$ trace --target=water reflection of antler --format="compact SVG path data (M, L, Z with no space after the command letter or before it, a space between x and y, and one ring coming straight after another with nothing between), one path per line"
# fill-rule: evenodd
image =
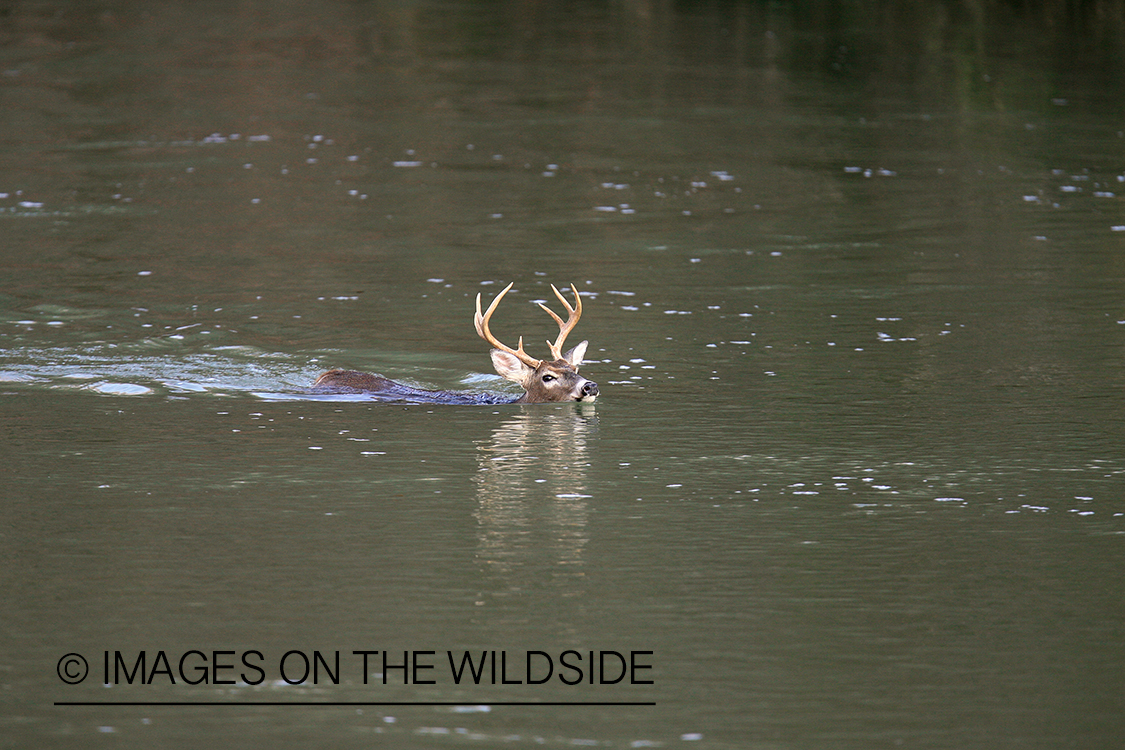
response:
M521 589L541 580L545 569L554 581L566 580L583 575L583 552L588 541L587 438L596 425L590 405L581 411L524 412L514 415L494 430L491 440L478 447L478 508L475 514L478 524L478 559L484 568L505 577L507 589Z

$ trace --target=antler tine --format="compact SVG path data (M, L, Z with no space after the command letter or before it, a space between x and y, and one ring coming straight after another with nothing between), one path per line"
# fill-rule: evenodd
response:
M541 303L538 305L556 321L560 328L560 332L555 342L547 342L553 358L557 360L563 357L562 348L567 337L580 319L582 311L582 302L577 290L572 282L570 287L575 296L576 306L572 307L556 287L552 283L551 287L556 296L562 303L568 314L568 319L565 323L557 314Z
M524 351L522 335L519 339L518 348L514 350L500 342L491 332L489 328L489 320L504 296L513 286L515 282L511 282L496 296L483 315L481 309L481 296L479 292L476 298L476 310L474 318L474 325L479 336L493 346L516 357L527 366L537 369L542 362L531 357Z

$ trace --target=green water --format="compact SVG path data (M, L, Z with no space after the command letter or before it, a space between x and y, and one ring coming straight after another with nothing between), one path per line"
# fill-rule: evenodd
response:
M237 740L250 746L847 748L908 747L1116 747L1125 725L1125 600L1121 586L1125 418L1125 153L1122 30L1108 18L938 4L496 4L489 3L16 4L0 15L0 560L0 734L3 747L193 747ZM558 328L533 303L574 282L585 310L571 341L591 341L583 371L602 391L595 404L452 406L377 403L360 396L326 398L305 389L333 366L377 372L417 387L519 395L495 374L472 324L473 302L516 282L492 324L499 338L543 357ZM506 666L458 683L447 660L468 652ZM591 685L590 655L605 651L641 666L619 682L613 655ZM67 685L72 668L65 654L86 658L88 678ZM293 653L326 660L306 680Z

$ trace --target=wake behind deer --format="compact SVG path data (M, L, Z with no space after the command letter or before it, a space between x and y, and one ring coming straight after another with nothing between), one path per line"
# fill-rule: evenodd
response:
M575 401L586 403L594 401L599 393L598 385L580 375L579 370L589 342L583 341L564 353L562 349L568 336L577 324L582 314L582 301L574 285L570 287L576 300L573 307L552 283L551 288L569 316L566 321L545 305L539 304L558 324L560 331L554 343L547 342L551 358L540 360L532 357L524 350L523 337L519 337L517 348L513 349L499 341L490 331L489 322L502 299L513 286L514 281L496 295L489 307L482 314L480 293L476 298L474 325L479 336L494 347L489 353L497 374L520 385L525 391L523 395L515 399L497 395L421 389L394 381L380 375L348 370L329 370L318 377L312 386L316 391L334 393L369 393L380 399L455 404L538 403Z

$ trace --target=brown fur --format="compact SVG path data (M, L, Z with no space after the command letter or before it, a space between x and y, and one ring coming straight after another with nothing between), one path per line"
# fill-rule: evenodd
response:
M393 381L381 376L355 371L334 369L321 374L314 383L314 387L354 390L359 391L377 391L384 390L392 385Z

